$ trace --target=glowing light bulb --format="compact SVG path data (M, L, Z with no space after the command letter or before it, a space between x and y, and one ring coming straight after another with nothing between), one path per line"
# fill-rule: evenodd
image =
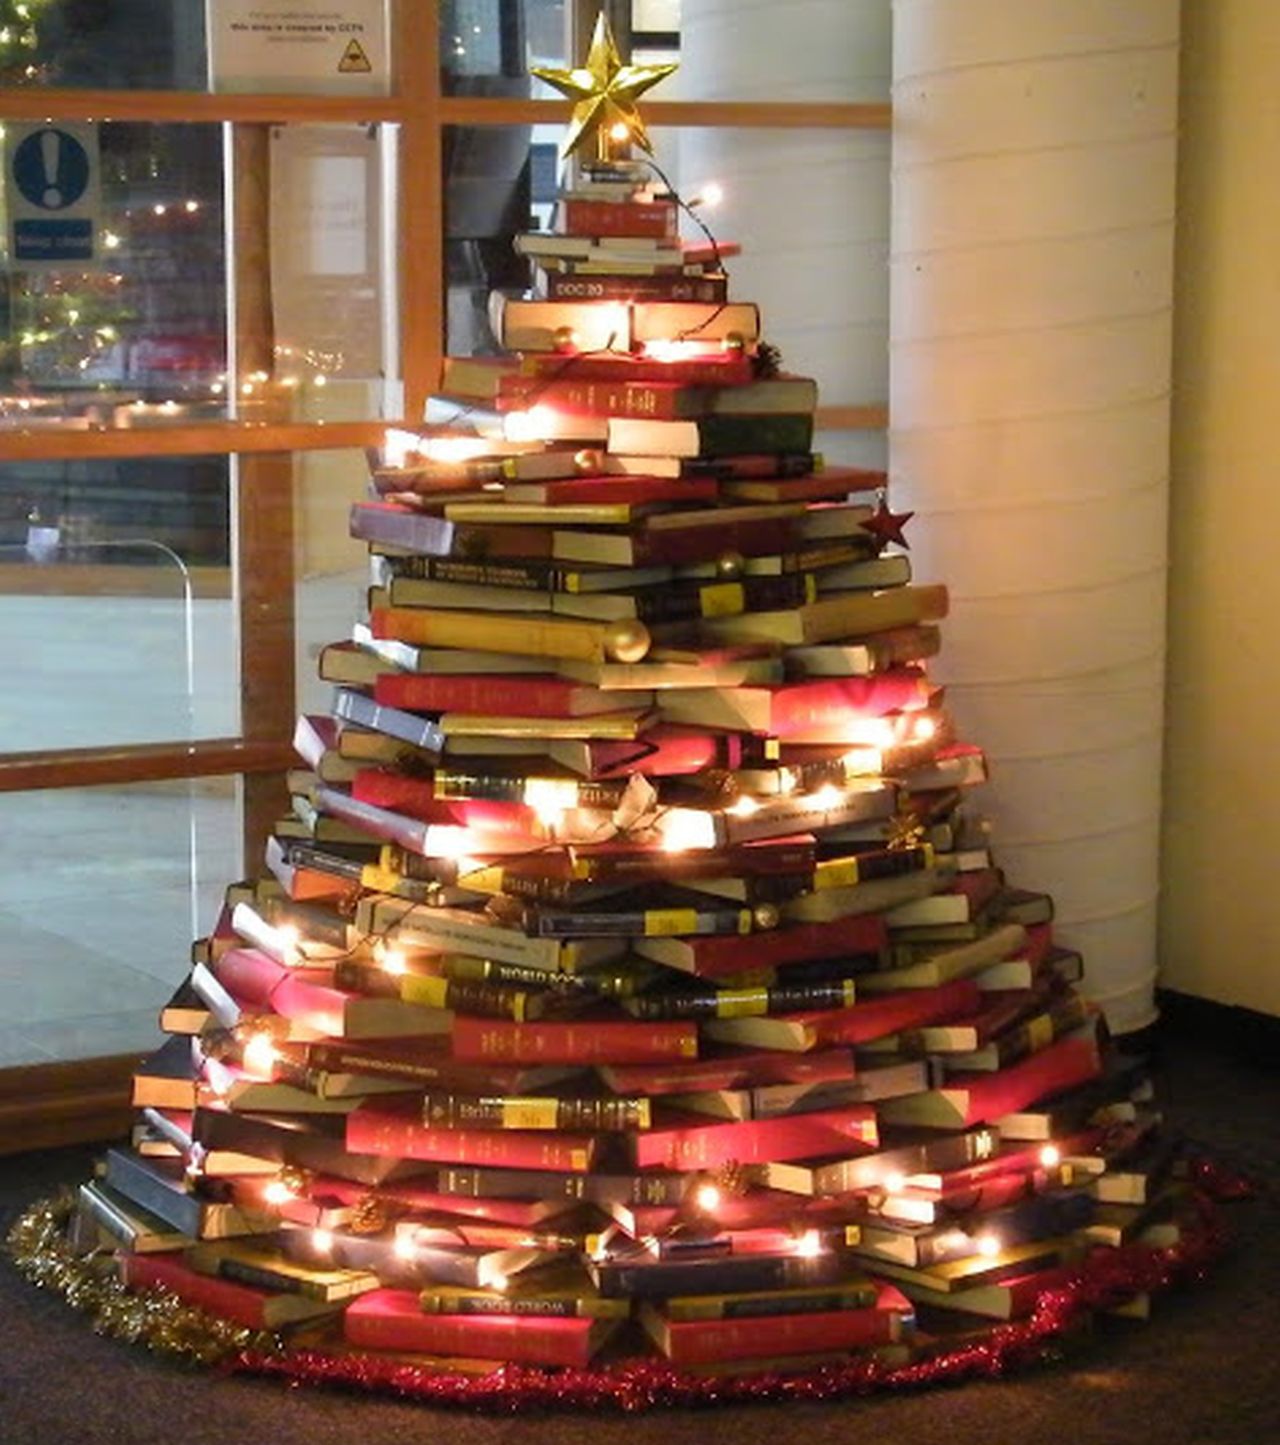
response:
M695 1203L700 1210L710 1213L717 1209L720 1205L722 1196L719 1188L712 1184L703 1184L698 1186L695 1192Z
M246 1071L264 1078L270 1078L275 1063L280 1056L269 1033L264 1032L256 1032L243 1045L242 1056L242 1064Z
M110 250L118 249L122 243L122 239L118 234L108 230L103 232L102 239L102 243L105 249Z
M489 1276L488 1283L489 1288L497 1292L502 1293L506 1291L510 1284L510 1280L508 1276L500 1271L496 1271Z
M428 826L426 830L426 856L459 859L474 850L470 833L465 827L441 824Z
M937 729L936 721L928 716L920 716L912 721L912 736L918 741L924 742L930 740L936 735Z
M332 1231L322 1228L316 1228L311 1232L310 1239L311 1247L315 1252L327 1255L332 1253L335 1241Z
M570 779L532 778L526 780L523 791L525 805L533 809L540 823L553 830L562 820L565 811L577 806L579 794L576 782Z
M1052 1169L1061 1163L1061 1153L1057 1146L1049 1144L1040 1149L1039 1160L1041 1166L1047 1169Z
M446 464L463 462L484 455L492 449L492 443L483 438L459 436L432 436L421 439L419 449L428 459Z
M657 824L663 850L669 852L677 852L715 847L716 838L714 820L711 814L695 809L673 808L659 819Z
M723 187L717 181L710 181L701 188L698 199L698 203L707 208L715 208L723 202L724 196Z
M610 127L609 134L610 139L616 142L625 142L631 135L630 129L625 122L620 121L615 123Z
M884 1189L891 1194L900 1192L905 1186L905 1177L902 1173L896 1172L891 1172L884 1178Z
M200 203L195 200L187 200L183 208L189 213L196 213L200 208Z
M985 1258L993 1258L1001 1252L1001 1242L998 1236L990 1232L979 1235L975 1241L975 1247L978 1254Z
M411 1261L417 1256L417 1245L412 1236L405 1234L398 1234L393 1241L393 1252L400 1260Z
M403 468L409 455L418 451L421 439L416 434L401 428L392 428L386 432L383 444L383 456L387 467Z
M843 792L833 784L825 784L810 795L808 802L814 808L824 811L828 811L838 806L843 800Z
M167 212L167 207L162 203L157 203L152 207L153 213L157 216L164 216Z
M814 1258L823 1252L823 1245L821 1235L817 1229L809 1229L795 1241L794 1251L798 1256L806 1258Z
M747 818L759 811L760 805L756 799L748 795L744 794L725 810L736 817Z
M555 414L553 408L544 404L537 404L526 410L511 412L505 416L502 429L507 440L518 442L531 442L545 439L554 426Z
M380 949L379 958L380 965L387 973L398 976L407 973L407 962L404 954L401 950L384 946Z
M269 1205L277 1207L289 1202L296 1197L294 1192L283 1179L273 1179L266 1184L263 1191L264 1201Z

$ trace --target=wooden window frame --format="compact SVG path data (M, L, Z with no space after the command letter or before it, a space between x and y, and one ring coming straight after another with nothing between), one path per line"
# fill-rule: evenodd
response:
M246 856L254 856L279 807L295 708L294 670L292 456L297 452L376 446L390 422L256 423L229 421L155 429L0 431L0 464L14 461L231 454L240 458L238 508L242 713L241 736L187 742L0 754L0 792L151 782L232 774L244 780ZM236 143L262 141L269 126L288 123L388 123L400 127L398 237L401 343L406 417L417 417L440 374L445 316L440 278L444 267L442 141L447 126L564 124L571 109L566 101L452 96L440 90L437 0L392 0L393 95L381 98L0 87L0 119L13 120L116 121L231 124ZM127 1127L130 1057L111 1057L0 1070L0 1154L110 1137ZM888 130L891 120L888 103L685 101L651 100L644 107L651 126ZM883 429L888 419L885 405L822 407L818 424L833 429ZM574 54L582 48L601 0L573 0ZM245 266L238 244L232 266Z

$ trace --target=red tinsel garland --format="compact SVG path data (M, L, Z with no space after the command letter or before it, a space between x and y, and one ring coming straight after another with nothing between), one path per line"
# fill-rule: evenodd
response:
M995 1376L1048 1359L1059 1342L1093 1310L1111 1308L1144 1293L1155 1293L1202 1278L1224 1246L1224 1231L1212 1198L1241 1198L1251 1191L1246 1181L1202 1160L1196 1167L1195 1216L1185 1222L1178 1244L1157 1250L1132 1245L1093 1253L1067 1285L1044 1292L1027 1320L995 1326L978 1338L899 1367L866 1357L796 1372L762 1371L724 1376L689 1374L661 1361L636 1360L609 1367L554 1370L509 1366L473 1377L371 1355L295 1350L279 1355L247 1350L232 1358L228 1369L286 1378L293 1383L377 1390L424 1402L512 1412L534 1409L613 1409L630 1412L666 1406L694 1407L758 1401L831 1401L883 1390L900 1390Z

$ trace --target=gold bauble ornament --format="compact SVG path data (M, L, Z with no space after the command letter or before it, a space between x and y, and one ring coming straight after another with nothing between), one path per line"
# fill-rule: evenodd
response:
M633 620L624 620L612 624L605 630L604 645L606 656L611 660L626 663L640 662L648 653L651 643L651 636L644 624Z
M573 352L577 350L576 339L576 333L571 326L561 326L554 329L552 336L554 350L558 352Z
M742 332L730 331L723 337L723 343L726 350L739 353L745 351L746 345L746 340Z
M774 903L763 903L756 906L753 911L753 922L757 930L770 930L776 928L780 922L780 911Z
M745 564L743 556L739 553L730 551L721 554L716 558L715 567L717 579L723 581L736 581L742 576Z
M577 471L584 475L596 475L601 472L604 464L602 452L598 449L584 448L574 454L574 464Z

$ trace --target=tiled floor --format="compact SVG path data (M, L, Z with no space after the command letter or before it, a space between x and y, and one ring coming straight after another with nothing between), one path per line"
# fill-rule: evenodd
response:
M74 788L0 795L0 1067L149 1049L159 1041L156 1012L188 971L190 941L213 924L225 885L242 875L235 782L228 778L114 788ZM196 601L189 620L179 600L0 595L0 666L8 684L0 693L0 751L225 735L237 731L234 615L230 601ZM327 706L329 689L314 677L319 645L347 634L359 603L362 578L346 574L307 582L299 590L299 708L313 710Z

